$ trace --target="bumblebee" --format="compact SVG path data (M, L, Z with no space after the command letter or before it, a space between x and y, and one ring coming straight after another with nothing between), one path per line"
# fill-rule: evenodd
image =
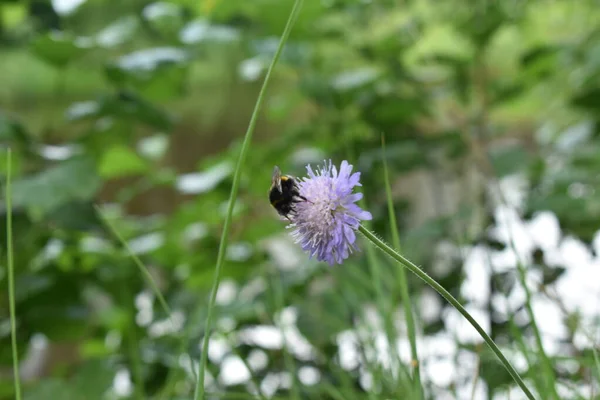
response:
M280 215L290 220L289 215L294 213L295 209L295 204L302 201L307 201L307 199L300 195L298 183L295 178L289 175L282 175L278 166L275 166L272 177L272 182L269 194L269 199L271 204L277 211Z

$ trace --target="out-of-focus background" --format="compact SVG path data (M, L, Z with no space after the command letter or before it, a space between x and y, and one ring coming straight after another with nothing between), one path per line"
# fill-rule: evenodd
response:
M386 240L391 240L382 164L381 135L385 133L393 196L403 251L461 301L499 345L540 399L552 374L560 399L598 399L600 366L597 355L600 307L600 128L600 6L596 0L457 0L433 1L306 0L272 79L243 174L216 306L215 331L210 340L206 389L216 399L267 397L298 399L413 399L407 377L412 371L397 265L377 252L371 259L364 250L334 268L308 259L291 239L266 197L274 164L287 173L303 176L306 164L348 159L361 173L366 205L374 217L371 227ZM198 364L208 297L235 163L258 93L293 3L289 0L132 0L1 0L0 5L0 138L3 148L12 148L17 335L24 399L101 399L190 398L196 382L189 363ZM409 276L410 296L417 323L419 363L428 399L518 399L524 397L473 329L444 300L415 277ZM7 282L5 210L0 231L0 398L13 398ZM128 251L101 220L93 205L99 204L105 216L149 270L172 311L170 320ZM0 170L5 181L7 151L1 151ZM544 370L541 343L551 368Z

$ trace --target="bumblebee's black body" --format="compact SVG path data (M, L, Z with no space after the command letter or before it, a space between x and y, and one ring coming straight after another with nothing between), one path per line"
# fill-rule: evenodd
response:
M269 193L269 199L271 204L277 211L281 215L289 219L289 215L294 212L295 204L301 201L307 201L304 197L300 195L298 184L294 177L287 175L281 175L281 170L276 166L273 173L272 180L272 184Z

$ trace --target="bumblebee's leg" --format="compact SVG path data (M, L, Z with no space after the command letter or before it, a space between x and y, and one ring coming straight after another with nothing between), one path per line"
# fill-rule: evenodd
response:
M310 203L312 204L314 203L306 198L306 197L299 195L298 197L304 200L305 201Z
M301 195L298 193L299 194L294 194L294 198L293 201L297 203L297 202L306 201L312 204L312 202L305 197ZM300 199L302 200L297 200Z

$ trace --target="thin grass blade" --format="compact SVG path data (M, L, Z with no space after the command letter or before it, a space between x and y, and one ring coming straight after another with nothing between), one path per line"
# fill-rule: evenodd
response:
M12 233L12 204L11 181L12 166L11 149L7 149L7 154L6 177L5 195L6 210L7 242L7 261L8 275L9 297L11 337L11 341L13 365L13 371L15 390L15 400L21 400L21 390L19 366L18 351L16 335L16 318L14 272L13 240Z
M420 366L417 347L415 323L412 309L409 289L406 274L404 268L397 268L399 286L405 317L410 345L413 371L413 376L414 384L418 398L423 398L422 385L420 375ZM382 157L388 210L388 214L390 222L390 228L392 236L392 244L397 251L401 251L401 246L399 233L397 223L397 219L395 214L388 168L385 153L385 142L384 135L381 136L382 152Z
M196 400L205 398L204 379L207 360L207 353L212 324L215 302L221 278L221 272L224 259L233 211L236 201L239 184L241 177L241 171L248 153L251 141L261 107L264 101L266 90L275 66L281 54L296 19L302 6L303 0L296 0L291 11L279 43L271 63L266 73L265 78L257 99L244 139L238 159L234 174L227 210L222 232L218 253L213 284L209 300L205 325L199 369L198 379L194 396Z

